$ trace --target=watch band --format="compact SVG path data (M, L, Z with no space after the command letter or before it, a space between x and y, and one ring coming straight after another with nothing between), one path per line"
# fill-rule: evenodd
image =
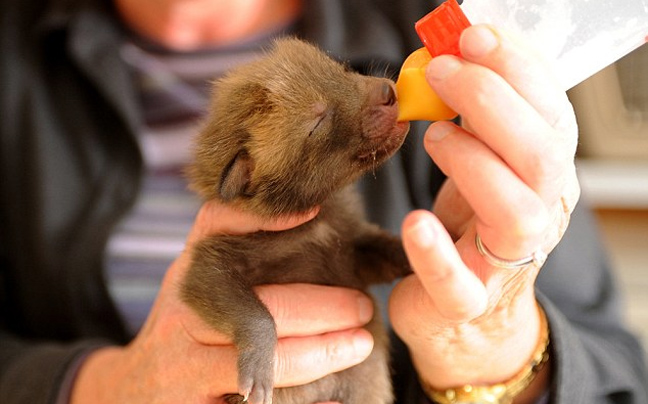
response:
M504 382L491 385L467 385L441 390L436 390L422 382L426 395L436 403L443 404L510 404L516 396L526 389L532 382L548 360L549 358L549 330L547 318L542 308L538 305L540 320L540 336L538 344L531 359L515 376Z

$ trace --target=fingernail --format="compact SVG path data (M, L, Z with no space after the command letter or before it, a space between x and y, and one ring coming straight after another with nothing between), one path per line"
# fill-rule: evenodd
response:
M425 248L432 246L436 243L437 236L435 230L427 220L419 220L416 224L412 226L408 232L411 239L414 243L420 247Z
M463 56L470 59L478 59L485 56L494 50L499 44L499 38L491 28L485 25L478 25L467 29L461 38L460 47Z
M373 302L369 298L362 294L358 299L358 313L360 322L364 324L368 323L373 317L374 309Z
M455 125L445 121L441 121L433 124L427 129L425 136L426 141L438 142L442 140L451 133L455 130Z
M369 333L365 330L359 330L354 333L353 338L353 342L354 354L356 358L363 359L367 357L371 352L373 348L373 339Z
M432 59L428 64L426 71L426 79L433 81L438 81L443 80L450 76L462 67L462 63L460 59L451 55L441 55Z

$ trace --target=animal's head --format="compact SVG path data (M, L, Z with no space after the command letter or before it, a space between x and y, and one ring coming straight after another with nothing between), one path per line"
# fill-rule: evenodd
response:
M271 52L259 60L234 70L216 83L213 102L206 124L197 141L195 162L189 171L193 188L206 198L215 198L268 215L304 211L324 201L331 193L356 179L365 172L373 169L390 157L401 146L409 127L407 123L397 122L397 108L393 82L387 79L364 76L350 71L311 45L295 39L278 40Z

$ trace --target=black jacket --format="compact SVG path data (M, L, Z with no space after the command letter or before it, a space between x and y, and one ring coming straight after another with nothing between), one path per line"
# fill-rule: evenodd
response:
M108 0L0 0L0 403L52 403L71 361L98 344L123 344L130 340L108 295L102 276L102 252L115 223L130 207L138 191L143 162L133 133L140 119L129 72L118 54L123 31ZM565 239L551 256L538 281L539 293L551 323L555 370L552 398L561 403L648 403L645 370L640 346L621 324L617 293L588 212L577 210ZM433 6L426 1L354 0L309 0L298 30L301 35L361 70L396 68L409 52L420 45L411 24ZM411 208L430 207L443 178L421 148L421 125L416 125L402 151L381 170L361 182L370 218L397 232L403 217ZM399 403L417 403L421 395L404 347L396 341L395 377Z

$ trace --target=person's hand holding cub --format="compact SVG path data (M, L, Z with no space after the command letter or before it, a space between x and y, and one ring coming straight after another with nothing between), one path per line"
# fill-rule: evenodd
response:
M95 351L86 359L74 387L72 403L137 403L224 402L223 396L237 392L237 352L231 341L209 328L179 297L180 283L188 268L193 244L210 234L242 234L265 230L281 230L294 227L313 218L317 211L302 217L288 217L280 221L268 222L248 214L239 212L215 202L208 202L201 209L188 239L187 248L169 269L155 304L144 326L132 343L125 347L108 347ZM261 286L255 289L275 318L280 339L276 355L275 384L280 387L304 384L361 362L370 354L373 344L372 336L362 328L373 316L373 306L371 300L361 292L349 289L303 284Z

